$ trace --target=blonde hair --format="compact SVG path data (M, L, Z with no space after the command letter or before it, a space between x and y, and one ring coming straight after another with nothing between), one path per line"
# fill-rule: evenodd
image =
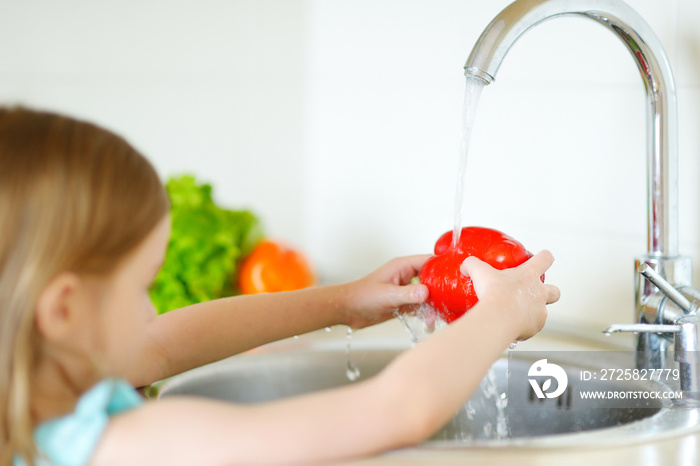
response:
M168 211L168 201L161 183L152 165L122 138L95 125L55 114L19 108L0 108L0 464L10 464L14 455L19 455L32 465L37 452L32 433L33 427L29 395L30 379L41 341L34 323L34 312L39 294L54 276L64 271L79 273L108 274L117 262L142 241Z

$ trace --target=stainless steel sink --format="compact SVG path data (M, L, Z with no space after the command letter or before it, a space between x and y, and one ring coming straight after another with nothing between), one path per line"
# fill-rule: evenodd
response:
M696 428L699 418L698 411L674 405L672 401L659 399L631 400L623 407L611 407L593 402L582 404L572 401L571 390L576 388L581 370L595 369L596 363L586 356L584 361L557 361L569 375L569 392L555 399L539 400L527 387L527 373L534 360L518 357L516 352L511 360L504 358L497 362L469 401L445 427L423 444L420 448L456 448L472 445L495 447L504 446L526 446L549 447L573 445L635 442L645 438L671 436ZM240 355L190 371L162 382L153 394L159 398L178 395L194 395L241 403L256 403L351 384L347 373L348 355L343 345L334 347L305 348ZM353 364L359 368L361 380L376 374L402 350L364 347L353 349L349 356ZM640 390L666 386L658 382L627 381L623 382L586 381L589 390ZM525 385L517 388L507 386L509 381L519 380Z

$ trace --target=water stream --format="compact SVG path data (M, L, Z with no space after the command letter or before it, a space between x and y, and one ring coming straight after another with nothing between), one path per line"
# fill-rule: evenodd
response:
M507 405L507 393L501 393L497 385L494 370L490 369L481 383L479 389L484 398L490 402L495 410L492 421L486 421L480 426L474 425L475 419L475 409L471 402L467 402L459 411L466 413L466 423L463 416L457 416L452 422L460 423L452 440L470 440L476 438L493 438L498 439L505 438L510 435L505 409ZM463 209L469 147L477 109L483 87L485 83L477 78L467 77L463 102L462 123L459 153L459 163L454 208L454 224L452 248L457 247L461 234ZM413 312L403 314L395 313L409 333L414 345L433 333L448 325L442 320L438 314L431 306L426 304L414 307Z
M352 328L348 327L346 337L346 376L350 382L356 381L361 375L359 367L356 366L352 360L351 355L351 347L353 331Z
M482 91L485 84L483 80L473 77L466 77L466 82L463 102L461 135L460 139L458 172L454 208L454 222L452 247L455 248L459 242L461 234L464 197L469 147L477 109Z

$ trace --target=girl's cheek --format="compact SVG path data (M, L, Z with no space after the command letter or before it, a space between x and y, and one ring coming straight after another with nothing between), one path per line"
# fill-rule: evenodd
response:
M149 322L157 316L157 311L152 301L151 300L150 295L146 294L146 301L144 305L144 314L146 318L146 321Z

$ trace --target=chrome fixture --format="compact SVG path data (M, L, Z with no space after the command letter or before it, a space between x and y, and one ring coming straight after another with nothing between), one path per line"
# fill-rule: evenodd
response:
M603 333L609 334L619 332L633 332L641 335L656 334L672 334L674 342L674 360L679 363L680 373L680 385L686 402L700 401L700 360L698 356L700 348L700 317L696 316L697 303L688 299L688 297L667 282L647 264L642 264L639 269L639 273L660 290L660 294L675 305L673 309L669 308L663 313L665 322L673 322L662 324L649 324L645 323L633 324L615 324L608 327Z
M645 263L657 272L671 288L693 301L700 297L700 293L690 288L692 281L691 258L678 254L678 193L677 108L673 73L660 41L645 20L633 9L621 0L516 0L496 16L481 34L464 67L466 75L479 78L489 85L494 81L498 68L512 45L530 28L546 20L566 15L575 15L594 20L619 37L634 59L643 80L646 93L647 175L647 254L635 260L635 270ZM658 289L657 285L637 274L635 286L635 321L645 325L678 324L690 311L683 308ZM667 330L662 333L639 332L636 349L643 355L637 362L639 367L662 368L667 364L667 354L675 333Z

